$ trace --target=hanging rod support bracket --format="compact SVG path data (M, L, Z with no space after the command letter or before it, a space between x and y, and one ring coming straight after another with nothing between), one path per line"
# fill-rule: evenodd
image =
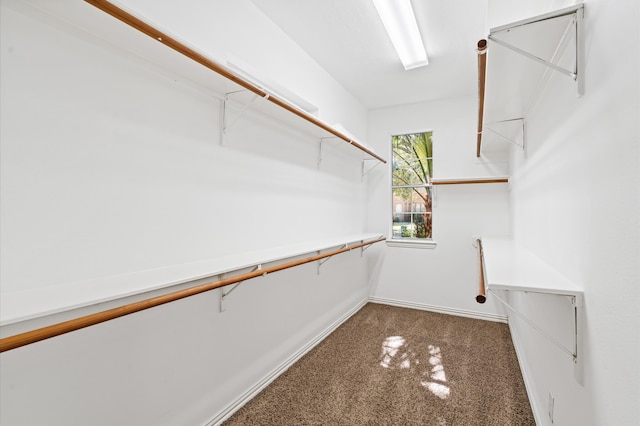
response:
M240 90L226 93L223 101L222 101L221 126L221 146L223 143L224 137L231 128L243 117L246 112L248 108L258 97L258 95L254 93L250 100L240 107L241 109L236 118L232 121L228 123L228 111L231 100L231 95L238 93L244 93L248 90Z
M224 302L229 295L244 282L244 280L236 283L226 292L224 287L220 287L219 298L219 310L222 314L226 309ZM251 272L262 270L262 264L258 264L253 268ZM224 274L220 274L220 280L222 280ZM263 276L267 275L265 273Z
M558 294L561 296L566 296L570 298L572 306L574 309L574 318L573 349L569 349L559 342L545 331L499 296L495 290L489 288L490 293L507 308L550 341L552 343L558 347L564 352L570 355L574 364L577 364L578 360L578 311L579 303L575 295L566 295ZM551 294L549 293L539 293L542 294ZM532 292L528 290L524 292Z
M526 20L492 29L488 37L492 41L526 57L542 64L552 69L570 77L577 83L577 91L579 96L584 95L584 32L583 28L584 14L584 3L577 6L573 6L554 12ZM573 15L568 27L559 43L560 46L564 41L571 27L575 36L575 62L573 70L566 69L550 61L539 57L499 38L495 37L497 33L510 31L513 29L530 25L546 20Z
M361 249L361 257L363 257L364 253L364 251L368 249L369 247L370 249L370 245L366 246L362 246ZM361 240L360 243L362 243L365 241Z
M524 150L525 148L525 122L524 118L517 118L511 119L497 121L488 123L484 123L482 131L489 131L504 140ZM489 125L513 122L518 122L516 121L521 121L522 133L522 143L519 143L495 130L489 127Z
M382 163L373 158L363 158L362 163L361 175L361 179L363 180L366 174L367 174L377 167L377 166L381 164ZM368 161L376 161L376 163L371 167L367 170L365 166L365 162Z
M319 276L320 272L320 267L334 256L329 256L327 257L326 257L317 261L317 273ZM340 247L340 250L349 248L349 244L347 242ZM320 251L317 251L318 255L320 254Z
M320 166L323 159L323 150L322 148L325 141L333 139L340 139L336 136L332 136L328 137L321 137L319 140L319 148L318 162L317 164L319 170Z

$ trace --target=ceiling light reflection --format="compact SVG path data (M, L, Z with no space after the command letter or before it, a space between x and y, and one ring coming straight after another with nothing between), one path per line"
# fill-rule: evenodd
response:
M372 0L396 51L406 71L415 68L428 65L428 59L412 6L410 0Z

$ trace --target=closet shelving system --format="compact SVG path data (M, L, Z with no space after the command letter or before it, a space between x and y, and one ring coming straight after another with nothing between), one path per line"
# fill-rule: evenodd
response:
M371 245L386 240L381 234L364 233L307 242L226 256L205 261L116 276L110 276L88 282L71 283L65 286L52 287L3 296L3 336L0 340L0 353L161 305L214 290L219 289L219 311L224 312L226 300L237 286L247 280L258 278L272 273L310 263L316 263L318 275L323 264L334 256L357 250L362 255Z
M567 81L575 84L578 96L584 95L584 58L583 35L584 4L581 4L491 29L487 40L480 40L477 45L479 86L478 133L477 137L476 156L480 157L483 152L506 150L516 147L525 151L527 116L536 106L552 74L559 73L567 77ZM489 293L515 314L569 355L573 359L576 381L582 382L582 356L580 352L582 338L584 295L582 287L569 280L540 258L512 239L504 238L481 238L475 242L478 252L480 271L476 301L484 304ZM570 348L555 340L551 335L509 304L500 296L505 292L537 293L566 298L570 301L573 312L573 341Z
M89 282L71 283L64 286L46 287L16 294L4 294L2 298L2 337L0 341L0 353L137 312L219 288L219 310L224 312L226 299L230 297L233 290L244 281L293 267L316 262L319 274L322 265L334 256L353 251L363 252L373 244L386 240L381 234L360 233L322 240L302 242L294 245L274 247L257 252L241 253L200 262L117 276L111 276ZM362 168L365 175L365 160L385 164L386 160L340 127L327 124L312 114L233 71L228 67L209 58L183 42L156 28L110 2L103 0L86 0L86 2L14 2L16 7L29 9L31 13L48 15L101 44L114 45L146 60L152 65L168 70L172 75L181 76L198 87L219 94L225 109L230 95L242 92L253 96L249 106L288 126L318 139L336 138L363 152ZM221 119L222 133L227 125L223 112Z

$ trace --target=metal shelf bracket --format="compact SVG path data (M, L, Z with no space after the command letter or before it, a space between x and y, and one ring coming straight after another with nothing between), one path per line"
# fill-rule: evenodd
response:
M224 145L224 138L227 133L244 115L251 104L260 96L254 93L250 100L243 105L242 105L237 117L230 122L228 116L230 115L228 111L231 100L231 95L238 93L247 93L247 90L240 90L238 91L230 92L226 93L222 103L220 123L220 145Z
M317 261L317 274L320 275L320 267L334 256L328 256L327 258L321 259ZM349 244L347 243L343 244L345 245L340 246L340 250L349 248ZM319 255L320 253L318 250L317 254Z
M239 281L232 286L228 291L225 291L225 288L223 287L220 288L219 297L219 313L226 311L226 307L224 303L226 298L237 288L245 281ZM251 272L262 270L262 264L259 264L253 268ZM220 274L219 279L222 280L224 274ZM263 276L267 274L265 273Z
M319 139L319 150L317 166L319 170L323 159L323 143L324 143L329 140L336 139L340 139L332 135L332 137L324 137Z
M362 246L361 249L361 253L360 251L361 257L362 258L364 254L364 251L368 249L371 246ZM361 240L360 243L363 243L364 241L365 240Z
M577 324L574 322L574 344L571 350L556 340L525 316L500 297L495 290L489 289L489 290L502 304L536 330L566 353L570 355L575 363L578 357L577 350ZM572 306L576 307L575 301L576 297L572 295L565 295L570 298ZM548 293L540 293L543 294L550 294Z
M488 39L526 57L542 64L549 68L571 77L577 84L577 91L579 96L584 95L584 33L583 24L584 18L584 4L574 6L511 24L492 29ZM559 41L554 57L550 60L543 59L496 36L501 33L506 33L517 28L553 19L560 18L567 16L573 16ZM569 35L574 35L575 60L573 69L568 69L557 65L554 61L564 49L570 38Z
M375 159L371 158L363 158L362 163L361 176L361 180L364 180L365 175L372 171L374 169L379 165L382 164ZM376 163L371 167L367 170L365 165L367 161L376 161Z
M515 119L502 120L494 122L488 123L484 123L483 127L483 131L489 131L504 140L524 150L525 148L525 122L524 118L513 118ZM512 123L519 124L516 122L520 122L521 132L520 134L521 136L520 140L514 140L504 135L498 131L493 129L488 126L493 125L506 123L510 124Z
M526 294L529 292L543 294L553 294L569 298L573 311L573 343L571 348L568 348L550 335L544 330L500 297L494 289L487 290L503 305L556 346L566 353L571 356L574 366L574 376L579 383L583 383L583 373L579 358L579 348L581 343L582 327L582 317L583 299L582 295L563 294L527 291L523 290ZM518 291L513 288L508 291Z

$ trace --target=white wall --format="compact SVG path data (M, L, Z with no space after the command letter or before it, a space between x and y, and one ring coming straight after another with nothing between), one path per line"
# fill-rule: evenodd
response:
M138 56L37 11L24 2L2 1L1 269L3 301L23 292L65 288L71 283L89 286L109 282L108 277L132 274L231 254L363 231L364 189L360 175L361 155L347 144L331 143L318 170L318 140L251 112L236 123L220 146L220 101L208 90ZM0 356L2 378L0 423L13 425L130 424L202 424L236 400L313 339L365 299L369 292L363 261L357 251L330 259L318 276L313 264L246 282L230 296L226 313L219 313L217 291L153 309L5 353ZM224 32L211 38L212 47L237 53L259 67L266 61L263 46L243 46L247 33L279 53L280 68L296 68L291 84L313 88L301 96L320 107L320 117L329 122L339 121L361 137L366 127L366 111L247 1L224 2ZM82 2L40 2L46 8L80 7L90 23L94 19L114 20Z
M638 36L639 5L637 1L593 0L585 4L586 87L584 96L577 98L575 84L565 76L554 73L537 106L527 120L527 150L513 153L512 221L514 238L583 288L585 298L583 343L579 350L584 376L584 386L574 379L571 358L516 317L510 317L514 339L520 347L519 355L532 397L532 402L542 424L551 424L546 412L550 392L555 398L554 425L635 425L640 417L639 406L640 312L639 308L640 260L640 194L639 82L640 78ZM548 331L569 326L571 319L566 317L567 302L556 298L517 294L510 298L514 306ZM520 11L532 2L490 2L490 22L496 15L521 19ZM534 14L550 11L548 2L539 1ZM554 8L569 5L554 3ZM508 23L510 19L495 24Z
M472 245L472 237L485 235L506 236L509 232L509 188L507 184L476 184L461 186L441 186L437 188L436 203L433 209L433 239L438 243L435 249L404 248L379 246L371 249L376 255L370 268L375 286L372 293L374 297L402 302L430 309L445 311L463 315L496 317L504 314L491 301L483 305L475 303L477 284L477 251ZM508 162L506 158L475 158L475 134L477 115L477 99L469 97L374 110L370 112L369 127L369 141L378 152L386 152L391 159L391 135L428 130L433 130L434 178L465 178L508 175ZM368 180L368 229L373 232L389 233L391 216L390 165L374 169Z

